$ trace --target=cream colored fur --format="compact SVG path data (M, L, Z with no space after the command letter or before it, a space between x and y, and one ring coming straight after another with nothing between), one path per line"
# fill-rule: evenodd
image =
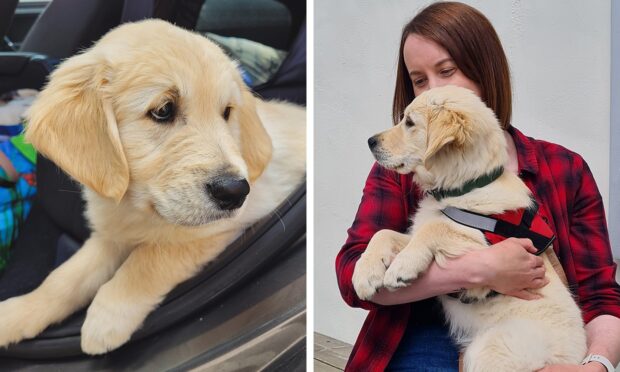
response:
M586 354L586 337L579 308L545 256L546 274L551 283L537 291L543 296L538 300L529 301L502 295L472 304L466 304L447 296L440 296L452 335L464 351L464 369L471 372L534 371L547 365L561 363L578 364ZM467 181L489 172L507 161L506 140L492 111L474 94L466 89L449 86L431 90L417 97L407 108L402 122L377 136L378 144L373 151L380 164L404 174L415 171L414 179L424 190L460 187ZM361 299L370 299L381 286L393 289L405 286L428 268L434 259L440 266L445 264L447 258L457 257L471 250L485 248L487 244L481 232L461 225L445 217L441 212L444 207L451 206L483 214L492 214L530 206L531 195L526 185L515 175L506 171L500 178L490 184L462 196L445 198L440 201L428 195L421 202L409 234L402 234L386 229L375 234L356 265L352 283ZM468 290L467 296L483 299L489 291L488 287Z
M29 112L26 137L36 148L82 184L93 234L73 257L51 273L35 291L0 303L0 347L36 336L47 327L90 303L82 330L81 346L85 353L101 354L123 345L171 289L193 275L214 258L248 226L270 213L305 179L305 109L291 104L263 101L252 96L243 83L234 63L214 44L200 36L155 19L120 26L103 37L94 47L64 62L53 74L49 83ZM250 191L243 205L234 211L220 210L205 191L205 184L227 171L249 181ZM174 122L157 124L148 113L168 101L179 106ZM232 108L227 121L223 114L228 105Z

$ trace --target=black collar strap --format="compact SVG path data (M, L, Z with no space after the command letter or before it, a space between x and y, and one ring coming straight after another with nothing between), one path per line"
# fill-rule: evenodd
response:
M437 189L429 190L428 193L432 195L437 201L447 197L452 197L461 196L466 194L477 188L480 188L488 185L500 177L504 173L504 168L500 166L491 172L469 181L464 184L461 188L449 189Z
M500 293L493 290L490 291L484 298L480 299L481 298L470 297L466 295L466 289L462 289L452 293L448 293L447 296L458 300L464 304L470 304L479 303L486 300L493 298L499 295Z

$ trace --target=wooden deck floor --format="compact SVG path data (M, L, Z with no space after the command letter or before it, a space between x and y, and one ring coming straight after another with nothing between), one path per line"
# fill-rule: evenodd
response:
M343 371L350 353L352 349L352 345L343 342L315 332L314 335L314 372L330 372Z

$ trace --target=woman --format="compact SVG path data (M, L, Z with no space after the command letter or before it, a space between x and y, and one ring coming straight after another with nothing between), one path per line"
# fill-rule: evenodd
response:
M487 18L472 7L460 3L446 2L434 4L424 9L404 27L401 40L393 109L394 124L399 122L406 106L418 95L428 89L449 84L469 88L477 94L495 111L508 142L509 162L506 168L520 176L532 191L554 231L558 242L554 247L583 313L588 340L588 354L599 355L603 363L594 361L580 366L547 366L544 371L606 371L604 358L615 366L620 360L620 288L614 278L615 265L612 258L602 201L590 170L580 156L560 146L526 137L511 125L511 91L508 64L497 34ZM547 285L542 259L532 254L535 250L528 240L510 239L482 251L474 251L451 261L444 269L432 264L428 271L409 286L393 292L381 290L369 301L362 301L356 296L351 280L355 264L374 233L382 229L404 232L421 196L410 175L402 176L374 164L366 183L362 200L347 241L337 257L336 268L341 294L349 305L370 310L347 365L347 370L393 370L456 371L458 367L458 350L449 338L440 307L433 297L464 288L486 286L498 292L528 300L535 300L538 296L528 291Z

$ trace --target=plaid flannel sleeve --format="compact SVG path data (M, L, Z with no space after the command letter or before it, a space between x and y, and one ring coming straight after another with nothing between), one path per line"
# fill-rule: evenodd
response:
M356 262L364 251L373 235L378 231L384 229L389 229L402 232L406 231L408 225L407 198L404 194L400 176L396 172L388 170L375 163L371 170L364 187L362 199L353 223L348 232L348 238L336 258L336 273L341 294L346 303L353 307L359 307L369 310L375 309L381 306L374 303L360 300L356 294L352 282L352 277Z
M613 260L608 234L603 202L593 176L587 164L581 157L577 156L573 168L574 174L573 179L578 181L575 185L575 197L570 220L570 237L571 247L578 285L577 292L585 323L587 323L599 315L607 314L620 318L620 287L615 279L616 265Z

